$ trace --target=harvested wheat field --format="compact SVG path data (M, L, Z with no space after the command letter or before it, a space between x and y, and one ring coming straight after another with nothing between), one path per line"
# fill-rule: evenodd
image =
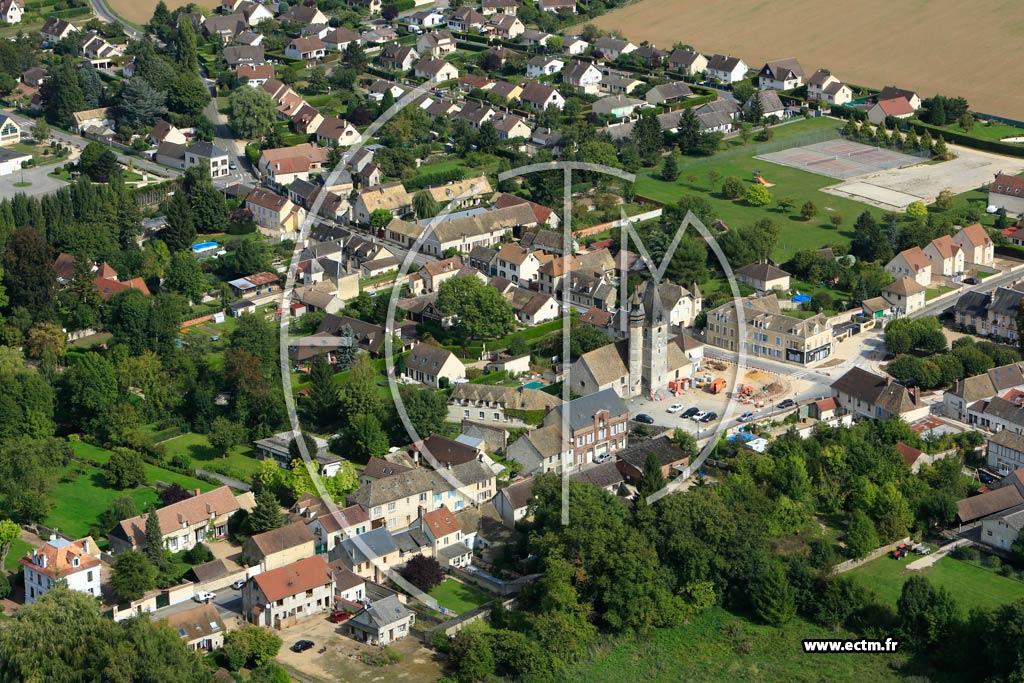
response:
M106 0L107 6L120 17L138 25L146 25L152 17L157 0ZM178 8L193 4L209 13L218 3L214 0L163 0L169 10L173 11Z
M593 23L607 31L620 31L632 42L649 41L666 50L679 41L705 53L721 53L739 56L753 69L759 69L767 59L797 57L808 73L824 67L846 82L867 86L896 85L917 91L922 98L938 93L967 97L973 110L1024 120L1024 89L1017 86L1024 81L1024 60L1012 57L1024 42L1024 3L1020 0L853 0L841 3L834 0L790 0L784 3L761 0L734 0L724 5L698 0L644 0L597 18Z

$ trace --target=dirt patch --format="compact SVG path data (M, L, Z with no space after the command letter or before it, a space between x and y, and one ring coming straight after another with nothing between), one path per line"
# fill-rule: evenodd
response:
M154 0L107 0L107 4L111 10L123 18L138 25L143 25L149 22L158 1ZM164 0L167 7L170 11L193 4L208 12L217 4L209 0Z
M767 59L798 57L807 73L826 67L846 82L869 86L892 84L915 90L923 97L940 93L967 97L975 111L1018 117L1024 109L1024 88L1006 88L1004 84L1024 81L1024 60L1003 60L998 69L991 68L991 56L978 45L1020 45L1024 35L1024 3L1001 0L978 0L968 3L957 0L912 0L895 3L888 0L859 0L837 21L836 4L819 0L791 0L785 3L771 3L760 0L735 0L727 11L701 0L644 0L601 17L592 22L603 29L622 31L634 44L646 40L668 50L676 41L691 42L700 52L739 55L752 69L759 69ZM784 48L778 38L785 34Z

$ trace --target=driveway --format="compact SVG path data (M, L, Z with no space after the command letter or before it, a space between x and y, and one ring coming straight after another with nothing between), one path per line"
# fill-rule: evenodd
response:
M0 197L12 197L17 193L24 193L28 195L40 195L53 192L66 185L65 181L50 177L47 174L56 169L59 164L51 164L49 165L27 169L4 176L0 176ZM24 187L19 187L15 185L23 181L31 185Z
M242 618L242 601L240 592L228 586L216 591L217 596L213 602L221 618L228 629L236 628L240 626ZM159 620L195 607L200 604L191 599L157 610L153 615L153 620Z

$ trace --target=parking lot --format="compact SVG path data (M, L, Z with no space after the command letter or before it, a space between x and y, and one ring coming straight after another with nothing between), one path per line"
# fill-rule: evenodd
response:
M434 652L426 648L415 637L409 636L393 643L389 646L402 657L398 663L381 668L364 664L359 659L360 653L374 651L375 647L358 643L342 633L345 624L331 624L325 614L307 617L295 625L276 632L284 641L282 648L276 659L282 665L300 675L303 681L354 683L361 681L394 680L427 681L437 680L442 674L440 663L435 657ZM297 640L311 640L315 647L301 653L292 652L290 648ZM323 647L328 648L323 654L318 651Z

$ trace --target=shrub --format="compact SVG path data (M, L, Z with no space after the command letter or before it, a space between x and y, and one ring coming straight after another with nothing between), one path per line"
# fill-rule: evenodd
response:
M759 207L769 205L772 201L772 196L769 189L757 183L756 185L750 185L746 190L744 197L745 201L752 206Z
M374 666L381 667L397 663L401 660L401 655L388 646L385 646L379 649L361 653L359 656L360 661L369 666Z
M731 200L738 199L744 195L744 190L745 190L743 182L737 176L728 176L722 184L721 192L724 197Z
M203 543L200 542L183 553L183 559L190 564L195 565L202 564L213 561L215 559L211 550Z
M403 577L422 591L428 591L440 584L444 579L444 572L439 563L435 558L418 555L408 561L401 571Z

